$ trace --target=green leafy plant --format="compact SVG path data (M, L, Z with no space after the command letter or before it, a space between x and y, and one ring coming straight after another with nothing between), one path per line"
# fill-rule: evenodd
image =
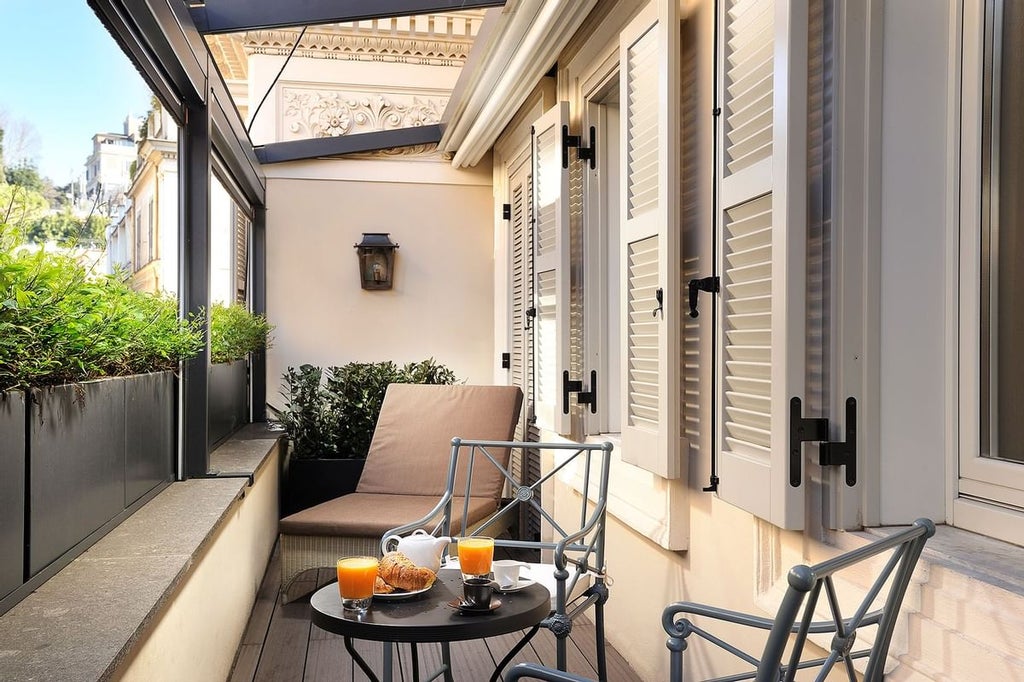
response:
M214 304L210 311L210 336L211 362L217 364L243 359L250 353L271 346L270 332L274 329L263 316L251 313L245 307L235 304L228 306Z
M179 319L175 298L133 291L121 275L91 275L88 267L67 253L25 248L19 230L10 224L0 223L0 390L76 382L107 376L115 376L177 368L177 362L197 354L203 343L198 321Z
M292 456L298 459L313 458L366 458L387 387L392 383L453 384L460 382L453 371L431 359L400 366L390 361L367 363L354 363L322 369L304 364L297 370L289 367L283 378L282 393L286 398L285 409L278 413L292 441Z
M289 367L283 377L282 393L285 399L284 410L274 410L289 436L291 442L293 456L301 459L316 457L320 452L323 457L336 456L336 437L328 419L322 394L322 369L305 363L297 369Z

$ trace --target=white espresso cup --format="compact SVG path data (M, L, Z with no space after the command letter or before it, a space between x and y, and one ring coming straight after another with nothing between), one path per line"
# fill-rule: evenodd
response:
M520 578L520 571L522 567L527 566L525 563L513 560L498 560L492 562L492 569L495 581L498 585L498 589L513 589L518 587Z

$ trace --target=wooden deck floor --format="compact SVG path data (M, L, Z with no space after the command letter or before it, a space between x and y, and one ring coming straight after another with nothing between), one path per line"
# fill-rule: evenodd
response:
M308 595L284 606L279 601L280 565L275 551L266 573L235 660L230 682L353 682L367 679L344 649L341 637L324 631L311 624ZM488 679L496 665L520 638L515 632L506 636L451 644L455 680L462 682L481 682ZM571 672L596 678L596 672L592 663L594 647L594 628L589 621L577 619L574 625L568 649L568 667ZM534 661L553 666L555 659L555 638L548 630L542 628L514 661ZM610 682L639 682L639 678L614 648L607 646L607 656ZM421 673L435 670L440 662L440 651L437 645L419 645ZM380 670L381 644L372 642L356 642L357 650L376 670ZM396 661L395 680L411 680L409 645L401 645ZM316 574L309 572L300 578L308 578L311 588L315 576L318 586L334 581L333 570L322 569Z

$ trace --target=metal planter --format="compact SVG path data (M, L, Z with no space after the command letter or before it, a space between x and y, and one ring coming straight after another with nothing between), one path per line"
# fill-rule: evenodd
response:
M61 556L124 509L125 417L124 410L125 382L122 378L32 390L33 407L29 425L31 448L29 486L29 573L33 575Z
M281 516L283 517L323 502L355 491L366 459L288 459L282 479L281 496Z
M24 532L25 488L25 434L26 428L25 405L25 394L19 390L0 393L0 482L0 600L23 583L25 537Z
M248 367L245 359L228 363L210 365L208 388L208 443L210 450L242 426L249 422L248 379Z
M159 484L172 479L175 453L175 424L174 377L171 371L134 376L125 378L125 459L124 463L125 481L124 508L129 506Z

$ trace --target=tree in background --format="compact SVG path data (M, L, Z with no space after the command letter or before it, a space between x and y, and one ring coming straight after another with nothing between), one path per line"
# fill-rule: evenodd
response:
M75 216L68 207L60 211L46 215L31 223L26 231L26 236L29 241L37 243L44 243L48 241L55 241L63 245L90 247L102 247L105 242L106 229L109 223L109 217L95 214L82 218Z

